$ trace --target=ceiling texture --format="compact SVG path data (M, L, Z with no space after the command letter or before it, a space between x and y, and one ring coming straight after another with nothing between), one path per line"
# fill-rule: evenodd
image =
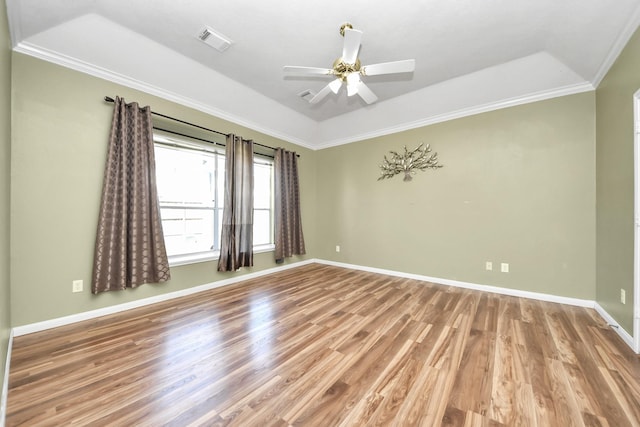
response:
M397 0L385 2L330 0L320 2L272 0L267 2L254 0L7 0L10 29L14 50L169 99L259 131L315 150L490 110L595 89L640 22L640 1L634 0ZM415 72L362 78L380 100L369 106L357 96L348 97L343 89L337 95L331 94L317 104L310 104L297 94L307 90L317 92L332 79L327 76L296 77L283 75L284 65L293 65L329 68L341 54L343 41L338 28L347 21L363 33L359 57L363 65L416 58ZM233 42L225 52L219 52L196 38L206 25Z

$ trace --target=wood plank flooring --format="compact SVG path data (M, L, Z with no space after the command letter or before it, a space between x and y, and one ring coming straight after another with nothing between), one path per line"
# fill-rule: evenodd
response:
M15 338L9 382L7 426L86 426L387 426L640 426L640 360L593 310L461 289L323 265L311 264L254 280L123 313Z

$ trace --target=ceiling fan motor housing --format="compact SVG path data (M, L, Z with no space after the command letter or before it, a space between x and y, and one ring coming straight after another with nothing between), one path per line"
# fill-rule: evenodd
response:
M345 81L347 76L351 73L359 73L361 68L361 63L358 58L355 63L351 64L344 62L342 58L337 58L334 62L333 66L334 74L340 78Z

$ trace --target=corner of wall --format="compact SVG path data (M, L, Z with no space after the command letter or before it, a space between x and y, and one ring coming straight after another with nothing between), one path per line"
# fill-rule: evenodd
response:
M0 382L3 386L0 397L1 404L0 409L0 426L4 425L6 403L11 340L10 329L10 290L9 259L10 185L11 120L11 78L12 56L7 13L6 0L0 0L0 365L7 368L0 370Z
M634 219L635 213L634 198L634 95L640 87L640 75L636 72L640 66L640 31L636 31L606 74L596 91L596 302L604 310L626 331L633 331L634 307L628 301L634 301L635 286L634 279ZM620 303L620 289L625 290L627 297L627 304Z

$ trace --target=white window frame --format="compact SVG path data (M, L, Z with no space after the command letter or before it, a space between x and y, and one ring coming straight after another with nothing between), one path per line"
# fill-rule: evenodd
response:
M224 157L225 152L209 144L189 141L154 132L154 146L170 147L177 150L188 150L205 152ZM219 249L212 251L182 254L170 255L168 259L170 267L210 261L214 261L219 259ZM274 238L274 177L272 172L270 184L270 196L271 205L269 209L270 215L270 223L269 234L271 243L258 245L254 245L253 250L254 254L266 252L273 252L275 249ZM273 159L257 154L254 158L254 164L267 164L273 166ZM213 208L214 214L214 241L217 240L216 235L219 235L215 221L217 210L222 216L222 209L217 207L217 200ZM171 208L174 206L164 206L160 204L161 208ZM225 196L216 194L217 199ZM225 178L218 175L217 179ZM257 210L266 210L264 207Z

